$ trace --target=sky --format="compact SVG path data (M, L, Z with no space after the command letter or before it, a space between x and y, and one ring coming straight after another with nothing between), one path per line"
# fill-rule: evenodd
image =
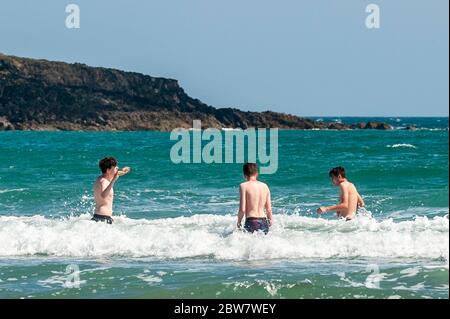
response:
M185 0L136 0L118 1L96 0L0 0L0 53L18 56L81 63L143 73L153 76L177 79L188 95L215 107L235 107L243 110L260 111L270 110L304 116L448 116L449 112L449 0ZM80 7L80 29L66 28L66 6L72 3ZM366 27L366 6L375 3L380 9L380 29Z

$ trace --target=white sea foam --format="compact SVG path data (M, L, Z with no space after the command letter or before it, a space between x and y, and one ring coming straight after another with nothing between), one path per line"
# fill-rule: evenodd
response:
M28 189L23 188L20 188L18 189L7 189L1 190L0 188L0 194L4 193L15 192L22 192Z
M448 131L449 129L449 127L443 127L439 128L437 127L433 128L421 127L416 127L414 131L411 132L418 131ZM406 130L407 126L394 126L394 130Z
M387 147L392 148L418 148L415 145L402 143L402 144L387 145Z
M330 220L292 215L276 215L276 222L267 236L260 234L251 234L235 231L236 216L203 215L149 220L136 220L121 216L115 218L115 224L109 225L90 221L88 214L63 220L46 218L42 216L24 217L0 216L0 257L42 255L64 257L149 257L165 259L205 257L221 260L248 260L361 257L366 258L398 258L441 259L448 264L449 256L449 217L418 217L412 220L396 222L390 219L378 221L368 216L363 216L354 221Z
M141 274L140 274L136 276L136 277L147 283L151 285L152 284L158 283L162 282L162 278L156 276Z

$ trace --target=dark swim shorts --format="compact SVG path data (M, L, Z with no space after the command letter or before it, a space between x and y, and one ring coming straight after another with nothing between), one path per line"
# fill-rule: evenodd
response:
M106 222L108 224L112 224L113 222L113 221L112 217L108 216L101 215L95 214L91 220L98 222Z
M246 218L244 227L247 231L252 233L256 231L262 231L266 234L268 233L269 229L269 224L267 218L262 218L248 217L250 218Z

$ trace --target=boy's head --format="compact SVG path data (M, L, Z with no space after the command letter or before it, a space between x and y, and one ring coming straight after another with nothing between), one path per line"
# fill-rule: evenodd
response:
M254 176L257 177L258 173L258 171L257 164L253 163L247 163L243 165L243 173L244 175L247 179Z
M329 176L331 179L333 184L335 185L339 185L342 180L346 178L346 175L345 170L343 167L339 166L334 168L329 172Z
M117 160L113 157L107 157L100 160L99 165L100 168L103 174L115 174L118 169L117 164L118 166L118 164Z

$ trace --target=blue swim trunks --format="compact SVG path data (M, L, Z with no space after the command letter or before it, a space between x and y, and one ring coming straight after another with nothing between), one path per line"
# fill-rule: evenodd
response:
M269 229L269 224L267 218L262 218L248 217L250 218L246 218L244 227L247 231L252 233L256 231L262 231L266 234L268 233Z

